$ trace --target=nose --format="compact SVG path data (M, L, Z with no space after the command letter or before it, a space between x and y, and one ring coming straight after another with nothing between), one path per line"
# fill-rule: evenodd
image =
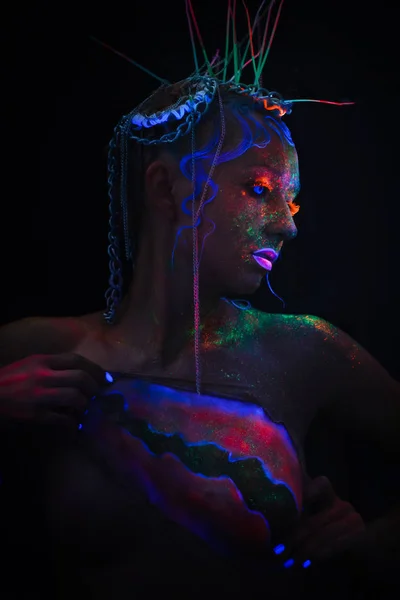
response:
M294 223L293 219L290 215L290 219L291 223L289 223L287 229L286 227L282 234L283 241L289 241L296 238L298 233L298 229Z
M270 214L267 222L264 228L268 237L273 236L284 242L294 239L297 235L298 231L290 211L288 204L285 201L285 204L277 210Z

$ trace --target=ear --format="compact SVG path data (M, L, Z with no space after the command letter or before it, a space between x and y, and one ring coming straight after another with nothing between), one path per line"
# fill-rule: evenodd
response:
M174 207L173 184L174 180L172 170L165 160L156 160L149 165L145 174L145 183L146 201L150 207L160 209L169 212L172 217L174 213Z

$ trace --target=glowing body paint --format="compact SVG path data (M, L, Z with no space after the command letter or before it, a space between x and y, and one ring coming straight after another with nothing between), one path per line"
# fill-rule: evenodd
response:
M128 479L146 495L148 500L179 525L184 526L223 553L248 550L263 552L270 550L271 543L278 543L289 527L296 522L302 506L302 479L297 456L290 439L284 427L271 421L261 407L249 403L177 390L141 380L115 377L115 383L93 402L83 429L101 446L107 459L124 478Z

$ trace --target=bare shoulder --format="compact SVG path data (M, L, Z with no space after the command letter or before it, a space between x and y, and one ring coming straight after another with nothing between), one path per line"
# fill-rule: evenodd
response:
M371 376L374 374L380 377L389 377L388 373L376 359L359 343L348 334L338 327L319 317L308 315L302 315L294 317L288 317L297 319L300 324L301 330L312 347L318 350L319 364L323 362L327 362L331 368L338 371L345 372L350 377L352 372L354 379L360 373L363 379L368 371Z
M234 333L230 333L229 341L237 346L242 345L244 350L252 348L261 361L268 357L271 362L278 365L282 372L291 373L291 377L312 378L319 388L323 385L327 385L331 377L338 368L340 363L347 363L349 358L354 354L354 342L349 338L345 340L345 334L331 324L321 318L310 315L268 313L255 309L240 312Z
M346 361L350 360L356 362L361 353L365 359L367 354L357 342L339 328L320 317L301 314L269 314L256 311L259 325L259 331L263 340L268 341L271 335L276 340L282 340L288 350L300 347L311 352L316 352L321 361L328 361L342 359Z
M272 341L275 345L284 344L287 350L294 349L301 345L305 350L306 346L312 350L322 346L326 346L326 352L330 351L339 344L352 346L353 342L349 337L345 340L345 334L333 325L321 318L312 315L268 313L255 309L242 311L239 319L240 331L245 331L251 338L268 344Z
M376 385L390 385L391 377L381 364L360 344L338 327L319 317L311 315L285 315L281 314L271 315L261 313L256 311L259 325L258 334L266 348L272 343L273 349L277 348L284 355L292 356L297 355L296 363L298 368L305 369L308 373L308 366L311 366L315 378L325 380L332 390L339 385L345 385L350 389L358 386L363 382L375 380Z
M301 315L294 320L300 323L298 333L300 338L304 337L306 341L304 345L308 350L308 358L312 357L314 370L319 372L319 379L326 382L324 389L324 395L321 399L321 408L332 407L338 408L343 407L343 413L348 413L351 404L357 405L357 398L362 398L362 412L360 403L359 411L367 414L369 405L372 412L376 410L378 398L382 405L386 404L387 414L399 416L400 385L371 353L344 331L321 318L308 315Z
M392 377L384 367L363 347L343 331L318 318L311 334L324 349L324 353L317 364L326 363L325 373L329 372L331 376L319 403L320 414L326 417L330 424L356 438L372 443L392 457L400 456L400 383ZM320 334L326 329L331 333L327 336Z
M0 328L0 365L6 365L31 355L38 354L55 354L74 351L82 341L96 326L96 315L87 315L82 317L29 317L7 324Z

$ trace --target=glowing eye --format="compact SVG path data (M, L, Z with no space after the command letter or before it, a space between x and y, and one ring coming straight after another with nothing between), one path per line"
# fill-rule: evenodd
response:
M261 195L266 189L267 188L263 185L258 184L258 185L253 186L253 190L257 195Z

